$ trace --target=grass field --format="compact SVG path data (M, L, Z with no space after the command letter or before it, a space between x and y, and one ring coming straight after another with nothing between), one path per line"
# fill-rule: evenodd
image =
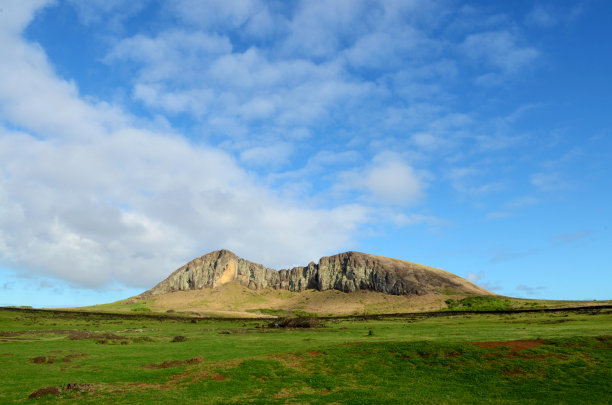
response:
M609 309L574 312L463 315L372 320L353 319L323 319L324 327L309 329L268 328L268 320L213 320L119 315L68 313L3 309L0 313L0 403L183 403L525 403L610 403L612 395L612 313ZM27 397L45 386L50 394L34 400Z

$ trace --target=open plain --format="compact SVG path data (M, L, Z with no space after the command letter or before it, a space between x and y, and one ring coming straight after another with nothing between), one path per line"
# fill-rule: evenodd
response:
M0 311L0 403L176 403L504 403L608 403L612 397L612 312L608 304L587 309L540 312L438 312L375 317L311 318L301 327L274 327L281 321L266 319L213 319L174 314L114 314L5 308Z

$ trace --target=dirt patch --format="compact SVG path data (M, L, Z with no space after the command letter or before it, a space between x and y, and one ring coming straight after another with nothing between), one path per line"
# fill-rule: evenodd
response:
M294 353L285 353L281 354L268 355L268 357L281 361L285 367L292 368L298 370L304 370L305 368L304 362L305 358Z
M176 385L184 383L190 383L192 384L197 382L209 380L210 376L206 372L199 371L195 372L188 372L175 375L172 378L168 383L170 385Z
M509 347L514 351L518 351L522 350L536 347L544 344L544 340L537 339L535 340L516 340L512 341L492 342L468 342L484 348Z
M213 380L216 381L222 381L226 378L221 374L217 374L213 376Z
M196 357L183 361L178 360L170 361L165 361L161 363L142 366L140 368L151 369L162 369L174 367L184 366L190 364L196 364L200 363L204 361L204 356L196 356Z
M274 395L274 398L281 399L287 398L294 397L298 395L311 394L315 393L316 391L310 387L294 387L292 388L282 388L279 392Z
M321 352L315 351L308 351L306 352L312 356L312 357L316 357L322 354Z
M82 353L76 352L78 353L73 353L66 356L61 359L62 362L71 362L73 359L85 357L88 356L84 353Z

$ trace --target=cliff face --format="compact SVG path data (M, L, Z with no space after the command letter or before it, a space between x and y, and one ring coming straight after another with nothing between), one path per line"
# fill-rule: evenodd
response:
M166 279L150 290L146 291L142 296L165 294L170 292L211 288L229 282L235 282L255 290L264 288L283 289L297 292L309 289L315 289L320 291L333 289L345 292L368 290L397 295L420 295L447 290L452 290L462 293L489 294L491 293L451 273L438 269L406 261L356 252L348 252L321 258L317 265L313 262L304 267L277 271L240 258L228 250L219 250L195 259L176 270Z

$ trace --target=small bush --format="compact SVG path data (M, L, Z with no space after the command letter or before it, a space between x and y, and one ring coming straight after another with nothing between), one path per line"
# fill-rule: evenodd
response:
M186 337L182 335L177 335L179 336L175 336L171 341L172 342L183 342L188 340L187 337Z
M136 312L152 312L150 308L144 307L138 307L136 308L132 308L131 311Z
M39 389L35 391L31 394L29 396L30 399L34 399L43 397L49 395L55 395L55 396L59 395L61 391L60 387L54 386L49 386L51 387L46 387Z
M309 317L298 317L296 318L281 318L269 324L269 327L296 328L318 328L322 326L321 322L317 318Z

